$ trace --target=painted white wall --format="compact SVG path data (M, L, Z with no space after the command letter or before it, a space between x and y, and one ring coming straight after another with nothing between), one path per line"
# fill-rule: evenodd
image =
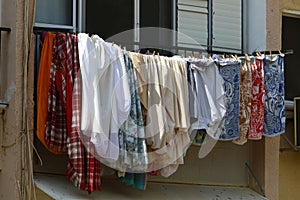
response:
M251 52L261 50L261 51L266 50L266 0L245 0L245 10L244 8L245 14L245 39L246 43L245 45L245 49L247 52Z

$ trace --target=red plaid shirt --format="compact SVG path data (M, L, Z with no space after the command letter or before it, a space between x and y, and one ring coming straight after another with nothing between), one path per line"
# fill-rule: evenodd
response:
M79 63L78 50L78 39L76 35L72 36L73 49L73 53L72 58L73 62L74 83L73 90L73 98L71 104L67 104L67 107L72 104L71 108L72 112L72 128L68 138L68 155L69 157L67 169L67 176L74 184L74 185L82 190L85 190L89 192L92 192L96 190L100 190L100 162L95 159L91 151L93 150L91 145L88 143L84 146L82 142L83 137L84 137L81 133L80 125L81 109L81 79Z
M70 82L71 77L67 76L69 70L73 70L67 65L70 62L66 60L71 54L67 47L67 42L69 42L65 34L58 33L54 41L52 55L52 61L50 71L50 79L48 95L48 118L46 124L46 129L45 140L49 148L59 152L66 152L67 141L68 127L67 122L71 120L67 118L67 114L69 114L66 108L67 101L70 101L70 98L67 99L66 84Z

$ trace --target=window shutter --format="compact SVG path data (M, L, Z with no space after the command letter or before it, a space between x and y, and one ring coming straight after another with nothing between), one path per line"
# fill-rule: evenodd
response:
M230 52L234 51L240 52L242 47L241 45L242 43L242 30L241 23L242 18L241 16L242 10L241 0L213 0L213 39L212 44L214 48L212 50L225 51L230 51Z
M207 0L178 0L178 46L182 47L186 47L199 48L199 44L203 46L206 50L207 46L208 30L207 26L208 18Z

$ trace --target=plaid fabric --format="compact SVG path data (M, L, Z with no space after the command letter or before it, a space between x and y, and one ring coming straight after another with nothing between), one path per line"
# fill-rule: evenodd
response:
M68 138L68 155L69 157L67 169L67 178L72 181L74 185L82 190L85 190L89 192L92 192L96 190L100 190L100 162L93 157L91 144L90 146L88 142L84 147L82 142L83 136L81 133L80 125L81 107L81 79L79 63L78 50L78 39L76 35L73 35L72 38L73 54L70 58L73 63L73 75L74 79L73 92L73 98L71 104L67 104L67 107L71 107L72 115L72 124L71 131Z
M65 152L66 150L67 141L66 110L64 105L66 105L65 86L65 77L62 76L62 73L65 68L66 48L66 34L58 33L54 41L52 54L52 60L50 70L50 79L48 95L48 118L46 124L46 130L45 139L47 146L55 151L61 152Z

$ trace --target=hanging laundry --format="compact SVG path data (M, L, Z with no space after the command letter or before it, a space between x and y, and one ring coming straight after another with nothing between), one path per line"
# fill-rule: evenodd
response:
M50 79L48 97L48 117L46 125L46 142L50 149L61 152L66 152L67 148L67 138L68 134L71 130L72 116L72 112L71 107L66 105L72 105L72 65L73 61L72 58L73 50L71 47L71 39L70 34L57 33L54 41L52 61L50 71Z
M188 135L189 121L188 98L188 92L185 65L184 59L166 58L161 56L142 55L135 53L131 53L130 55L137 73L139 88L139 94L141 98L141 102L143 107L143 112L145 123L145 132L147 140L147 144L150 150L148 150L149 170L154 171L161 168L161 175L169 176L177 170L178 164L183 164L183 153L189 144L190 140Z
M238 115L239 111L240 79L240 64L238 60L231 58L221 59L220 57L216 57L216 61L219 65L219 69L220 73L224 80L225 102L226 111L225 116L223 120L224 121L224 125L220 127L222 129L222 133L220 136L219 140L231 140L239 138L239 117Z
M184 164L183 156L188 147L189 147L190 141L188 130L190 126L190 121L188 91L188 86L186 70L186 62L182 58L174 57L169 58L167 57L162 57L158 56L156 61L160 64L158 66L161 72L165 68L163 67L167 67L168 71L164 81L161 77L161 83L163 94L163 100L165 107L167 115L167 122L166 143L164 148L166 149L166 155L160 155L161 151L156 151L158 156L161 158L159 160L162 164L163 168L161 168L160 173L162 176L167 177L171 175L176 172L180 164ZM174 86L168 84L172 82L172 77ZM174 102L172 105L172 101Z
M119 179L127 185L133 188L135 188L141 190L145 190L146 188L147 178L147 174L145 173L126 173L124 177L119 177Z
M40 61L37 88L37 103L36 101L37 107L37 136L38 138L50 152L57 154L63 153L64 151L57 149L59 148L54 149L49 146L48 147L49 142L46 142L46 137L45 132L46 128L45 125L47 121L48 115L48 97L50 74L50 70L52 59L53 42L54 42L56 35L49 32L47 32L44 38L41 54Z
M253 140L257 140L261 139L263 134L264 116L264 97L265 91L263 61L263 57L256 57L255 59L255 63L251 64L252 70L252 95L251 110L250 125L248 135L248 139Z
M240 80L240 93L239 122L239 130L240 134L238 139L233 140L234 144L244 145L247 141L247 135L249 130L250 124L251 111L252 97L252 66L255 65L254 61L255 61L253 57L249 57L248 55L243 59L241 59Z
M184 59L177 56L169 57L142 54L123 51L116 45L106 42L96 35L91 37L82 33L78 35L60 33L56 34L46 33L42 53L38 81L37 116L37 136L52 153L68 153L67 177L76 187L89 192L101 189L100 170L100 162L117 170L117 175L120 181L131 187L143 190L145 189L149 172L158 172L165 177L172 175L184 161L183 157L189 146L193 143L201 146L198 157L202 158L209 153L218 140L233 140L234 143L242 145L249 139L261 139L262 135L275 136L285 132L284 77L283 56L279 55L243 59L214 57L207 59Z
M76 187L89 192L92 192L96 190L100 190L100 162L94 157L94 153L93 146L88 142L84 147L83 141L87 140L84 135L82 135L80 127L81 109L81 78L78 53L78 39L76 35L72 35L72 46L74 50L72 55L73 65L73 70L74 80L72 101L72 105L67 105L72 107L72 129L68 137L67 144L68 152L67 177Z
M218 140L220 136L218 129L222 120L225 115L226 110L225 109L224 97L225 93L223 87L224 81L220 74L216 65L213 60L206 59L197 60L189 61L190 63L189 67L192 71L195 84L195 89L194 93L196 93L196 101L194 101L194 105L190 105L190 109L194 108L198 111L194 111L198 115L194 117L198 120L191 125L191 130L196 130L205 129L208 135L214 139Z
M128 81L130 89L131 98L131 102L130 113L129 117L121 127L119 130L119 137L120 151L119 160L120 164L118 169L125 173L124 177L120 177L121 181L134 188L144 190L146 186L147 176L145 172L147 167L148 162L147 155L147 150L142 113L140 98L138 94L137 77L130 58L128 52L123 52L126 69L128 76Z
M119 144L118 133L121 126L127 119L129 115L131 102L127 75L124 62L124 58L121 50L118 46L104 42L99 36L94 35L90 38L87 34L82 33L78 35L79 39L79 55L82 77L82 116L81 127L83 134L91 138L90 140L95 147L96 154L103 163L109 166L112 162L114 165L119 156Z
M285 132L286 114L284 98L285 94L284 85L284 55L266 55L263 61L264 67L264 73L265 77L264 81L265 85L265 94L264 99L265 107L264 116L265 114L264 123L264 134L262 135L269 136L276 136Z

